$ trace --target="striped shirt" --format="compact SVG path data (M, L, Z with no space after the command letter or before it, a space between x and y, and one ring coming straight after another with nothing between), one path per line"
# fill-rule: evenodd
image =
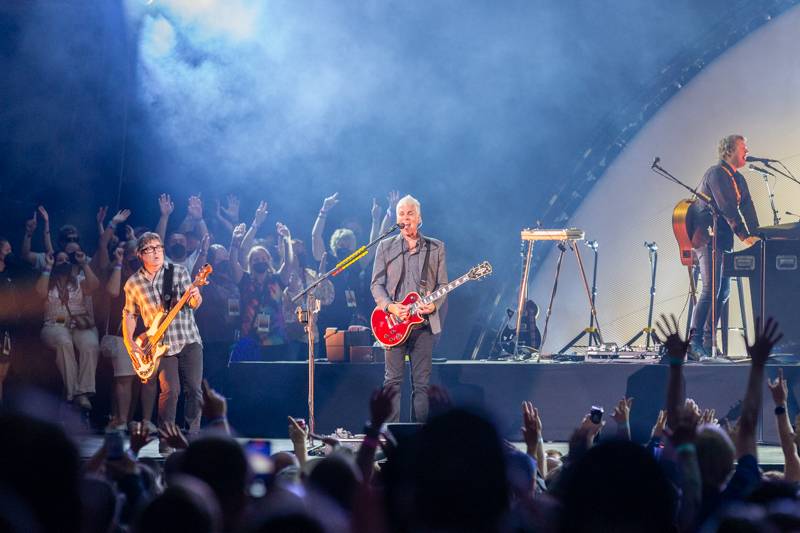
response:
M141 317L146 327L150 327L159 312L163 310L162 295L165 268L161 267L151 282L147 277L143 266L127 280L124 288L126 300L124 309L124 313ZM162 342L170 345L166 355L174 355L180 352L187 344L196 343L203 344L194 317L194 310L185 304L167 329ZM175 264L173 278L173 302L177 302L192 283L187 269L181 265Z

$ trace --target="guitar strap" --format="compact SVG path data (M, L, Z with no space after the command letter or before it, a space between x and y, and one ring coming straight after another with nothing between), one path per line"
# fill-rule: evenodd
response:
M422 237L423 240L426 246L425 256L423 260L422 274L420 280L420 288L425 288L427 284L428 267L431 243L427 238ZM398 301L400 297L405 295L399 295L398 292L402 287L405 276L405 260L403 257L401 265L401 274L395 291L394 300Z
M174 304L173 299L173 284L174 264L169 262L165 268L162 286L162 291L161 295L164 311L167 312L171 309Z

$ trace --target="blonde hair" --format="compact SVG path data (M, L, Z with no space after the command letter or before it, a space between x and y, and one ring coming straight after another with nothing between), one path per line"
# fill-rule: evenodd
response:
M735 150L737 141L741 140L745 141L745 137L739 134L732 134L725 137L719 141L718 148L718 154L720 159L725 159L725 157L730 156Z
M336 250L336 245L344 238L351 237L355 243L356 238L355 233L351 230L347 228L338 228L333 233L330 238L329 244L332 251L335 256Z
M251 248L248 253L246 262L247 270L249 273L252 256L257 252L262 251L267 255L269 270L274 272L274 267L272 263L272 257L269 251L266 247L260 245L256 245Z

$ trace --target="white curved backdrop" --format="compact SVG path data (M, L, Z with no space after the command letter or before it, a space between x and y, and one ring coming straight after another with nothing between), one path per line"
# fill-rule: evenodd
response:
M696 186L706 169L715 163L717 140L730 133L745 134L752 155L782 159L800 177L800 58L796 31L800 24L800 6L771 21L719 57L682 89L651 119L607 170L567 225L586 229L587 239L599 240L598 313L605 342L624 343L646 324L650 279L648 256L644 241L655 241L660 245L655 313L681 313L685 323L688 275L680 263L671 227L671 212L677 201L685 196L679 187L649 171L654 156L660 156L663 167ZM555 352L588 324L588 303L573 255L566 253L544 352ZM529 293L545 310L552 286L557 254L550 253L533 277ZM777 207L784 223L798 220L782 213L787 210L800 213L800 186L780 178L774 181ZM764 182L759 175L743 170L755 202L761 225L771 224L772 216ZM731 295L731 326L740 324L735 283ZM580 245L590 283L592 257L589 248ZM744 347L737 335L732 335L731 353L741 353Z

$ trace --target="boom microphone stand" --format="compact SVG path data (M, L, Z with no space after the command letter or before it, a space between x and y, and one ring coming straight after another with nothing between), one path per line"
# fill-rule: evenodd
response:
M301 307L297 307L298 320L304 324L308 338L308 421L309 433L315 433L314 402L314 368L315 358L314 354L315 322L315 316L320 308L320 304L314 295L314 290L324 281L331 277L339 274L365 256L372 247L398 229L402 229L404 224L398 223L366 245L360 247L325 274L319 277L302 291L292 298L291 302L295 303L305 296L307 300L307 311L303 311Z
M660 157L656 157L651 165L651 170L657 174L675 183L689 191L696 197L704 201L711 211L712 215L712 273L711 285L712 289L711 312L711 328L712 338L711 357L715 359L717 355L716 314L716 303L719 291L717 287L716 280L718 275L717 268L717 224L720 213L710 197L685 183L670 173L659 165Z
M629 348L644 334L646 339L645 350L650 351L650 345L653 334L652 322L654 306L654 300L656 292L656 280L658 256L658 245L654 242L649 242L645 241L644 246L648 248L648 253L651 272L651 281L647 325L630 339L624 346Z

